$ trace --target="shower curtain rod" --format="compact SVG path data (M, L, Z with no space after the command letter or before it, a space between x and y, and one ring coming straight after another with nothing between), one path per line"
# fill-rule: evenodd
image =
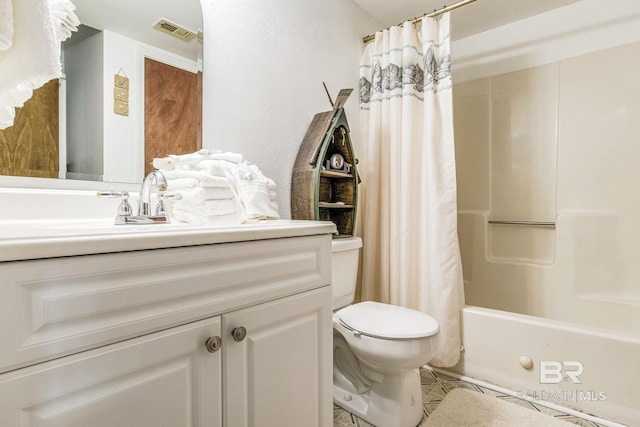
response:
M466 5L470 3L477 1L475 0L463 0L449 6L445 6L442 8L434 11L430 13L418 18L414 18L411 22L415 24L424 17L434 17L445 13ZM365 44L375 39L375 35L373 34L363 37L363 41Z

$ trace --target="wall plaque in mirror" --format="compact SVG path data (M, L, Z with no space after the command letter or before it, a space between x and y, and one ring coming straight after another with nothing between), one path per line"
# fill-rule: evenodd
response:
M0 175L130 183L141 182L150 158L195 151L201 146L202 13L200 0L172 1L168 0L72 0L82 24L78 32L63 44L63 77L35 91L34 95L17 114L14 126L0 132ZM114 79L115 74L124 75L130 80L127 94L116 90ZM125 99L128 115L116 114L114 110L116 103ZM165 31L154 29L154 25L163 20L159 25ZM156 74L156 69L164 70L163 74Z

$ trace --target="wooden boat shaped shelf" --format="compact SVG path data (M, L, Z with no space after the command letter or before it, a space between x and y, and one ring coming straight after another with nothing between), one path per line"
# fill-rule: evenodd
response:
M331 111L315 114L300 147L293 170L291 192L292 219L333 221L339 233L334 238L351 237L354 232L357 204L357 190L359 181L356 167L357 161L354 155L349 127L343 106L353 89L341 89Z

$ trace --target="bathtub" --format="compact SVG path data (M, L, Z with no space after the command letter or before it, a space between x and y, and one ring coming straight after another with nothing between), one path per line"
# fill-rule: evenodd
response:
M519 396L566 407L631 426L640 426L640 336L615 332L531 316L466 305L462 311L463 335L463 350L460 362L448 371L515 391ZM528 356L533 362L533 368L527 369L521 366L521 356Z

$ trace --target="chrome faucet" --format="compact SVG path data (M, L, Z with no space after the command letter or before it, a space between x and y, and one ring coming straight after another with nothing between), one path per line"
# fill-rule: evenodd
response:
M138 215L132 215L132 210L128 200L129 194L126 192L98 192L98 196L103 196L112 198L117 197L122 197L123 199L118 209L118 213L115 220L115 225L124 225L129 224L133 225L148 224L156 224L171 223L167 215L164 200L172 199L177 200L181 199L181 194L168 194L164 193L168 185L165 177L159 170L154 170L144 178L140 192L140 199L138 209ZM158 202L154 214L151 214L150 204L152 184L159 189L158 198Z
M139 203L138 216L145 217L149 217L151 214L150 204L151 186L153 184L157 187L159 191L165 191L167 188L167 182L165 177L158 169L151 172L144 178L140 192L140 198Z

